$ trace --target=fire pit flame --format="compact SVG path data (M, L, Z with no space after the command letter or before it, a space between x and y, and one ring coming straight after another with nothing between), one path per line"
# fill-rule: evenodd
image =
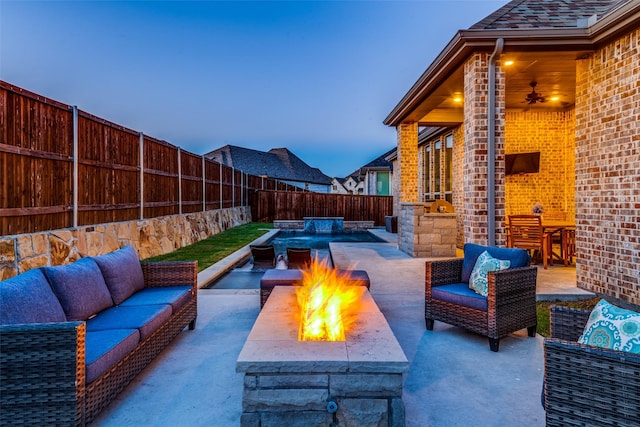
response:
M299 309L299 332L298 337L299 341L346 341L346 332L355 321L359 300L366 288L362 286L354 286L353 282L348 280L348 276L341 275L335 270L328 267L326 262L320 262L315 258L308 269L304 271L301 286L297 287L296 292Z

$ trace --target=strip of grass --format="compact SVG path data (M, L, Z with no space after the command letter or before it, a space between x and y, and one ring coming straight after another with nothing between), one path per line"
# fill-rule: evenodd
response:
M536 305L537 315L537 333L545 337L548 337L550 333L550 307L553 305L564 306L579 309L591 311L600 299L599 297L575 301L538 301Z
M144 261L173 261L198 260L198 271L201 271L238 250L269 231L274 228L272 223L249 223L238 226L217 234L188 246L179 249L173 252L146 259Z

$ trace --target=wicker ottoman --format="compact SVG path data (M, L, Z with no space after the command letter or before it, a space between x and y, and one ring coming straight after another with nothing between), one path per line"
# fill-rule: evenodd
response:
M267 269L260 281L260 303L262 308L266 302L270 294L275 286L290 286L297 285L302 279L303 275L301 270L295 269ZM369 290L370 284L370 280L366 271L362 270L338 270L340 275L349 275L348 280L360 285L364 284Z

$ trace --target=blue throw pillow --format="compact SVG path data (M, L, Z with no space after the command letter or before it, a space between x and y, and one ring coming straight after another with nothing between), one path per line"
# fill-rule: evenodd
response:
M53 292L49 283L40 269L33 269L7 280L0 282L0 324L14 324L60 322L66 321L66 316L60 303Z
M68 320L86 320L91 316L113 305L112 299L101 272L97 264L90 258L83 258L71 264L53 267L43 267L44 272L61 304Z
M469 283L470 278L472 271L475 266L478 257L486 250L492 257L510 261L510 268L516 268L530 266L530 256L527 250L516 248L506 248L486 246L469 243L464 244L464 255L461 278L461 282Z
M105 255L91 257L98 265L103 275L107 286L113 299L114 304L118 305L136 292L144 288L144 279L142 269L136 251L130 244L121 249Z
M578 339L579 343L603 348L640 354L640 313L618 307L609 303L603 299L594 307L591 313L582 335Z
M510 267L510 260L501 260L493 257L485 250L478 258L471 274L469 282L469 287L477 293L483 296L487 296L488 290L488 272L506 269Z

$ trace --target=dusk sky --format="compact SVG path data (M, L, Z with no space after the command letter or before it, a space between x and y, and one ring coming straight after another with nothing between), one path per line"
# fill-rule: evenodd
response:
M97 116L169 142L197 155L230 144L259 150L286 147L311 166L330 176L343 177L397 145L395 129L382 125L383 120L460 28L464 30L508 2L477 0L465 1L296 1L292 2L206 1L181 2L127 1L0 1L0 79L49 98L72 105Z

